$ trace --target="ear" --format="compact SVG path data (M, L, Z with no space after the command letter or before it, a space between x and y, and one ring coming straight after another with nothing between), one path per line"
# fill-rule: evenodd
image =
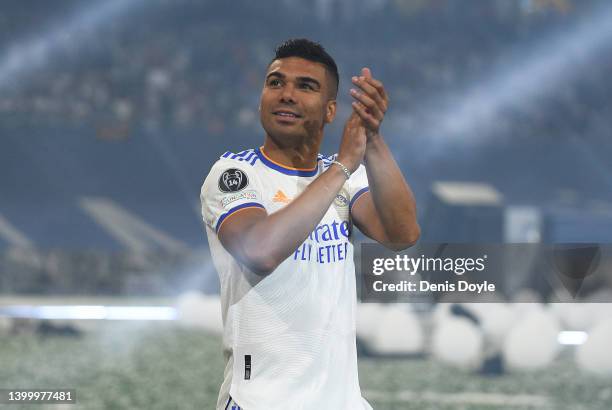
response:
M324 123L328 124L329 123L333 122L334 118L335 118L337 105L335 99L331 99L327 101L326 106L326 111Z

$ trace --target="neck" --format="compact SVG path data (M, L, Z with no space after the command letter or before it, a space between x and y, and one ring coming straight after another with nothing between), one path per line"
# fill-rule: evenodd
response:
M266 156L277 163L287 167L307 170L311 170L317 166L317 156L319 150L321 139L304 141L298 145L294 146L282 146L278 144L270 137L267 134L262 149Z

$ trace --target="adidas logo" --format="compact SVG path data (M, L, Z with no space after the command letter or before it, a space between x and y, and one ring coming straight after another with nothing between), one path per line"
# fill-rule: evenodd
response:
M286 195L282 190L278 190L272 199L273 202L285 203L287 204L291 202L291 199L288 197Z

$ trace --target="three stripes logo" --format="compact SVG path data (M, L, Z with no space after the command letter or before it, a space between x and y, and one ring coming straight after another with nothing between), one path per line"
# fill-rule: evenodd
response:
M283 203L287 204L291 202L291 200L282 190L278 190L272 199L273 202L282 203Z

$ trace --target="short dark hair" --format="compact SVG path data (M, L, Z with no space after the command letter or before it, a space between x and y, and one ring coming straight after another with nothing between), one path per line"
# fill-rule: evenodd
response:
M275 52L275 56L268 65L268 68L275 60L290 57L297 57L323 64L328 72L332 76L335 81L335 89L333 94L335 99L337 95L339 84L339 77L337 65L334 60L327 52L321 44L304 38L298 38L294 39L288 39L276 47Z

